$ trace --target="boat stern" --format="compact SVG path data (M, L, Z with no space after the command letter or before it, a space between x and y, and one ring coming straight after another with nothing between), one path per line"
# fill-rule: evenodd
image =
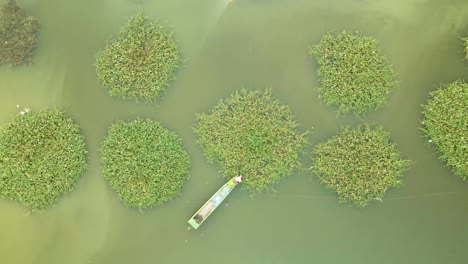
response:
M193 217L188 220L188 224L190 224L194 229L198 229L198 227L199 227L201 223L200 224L198 223L197 222L195 218L195 216Z

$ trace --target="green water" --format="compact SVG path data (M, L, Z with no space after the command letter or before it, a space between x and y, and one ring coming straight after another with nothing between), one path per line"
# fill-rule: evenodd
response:
M28 215L28 210L9 201L0 200L0 263L10 264L161 263L308 263L332 264L339 263L422 263L468 264L468 186L439 162L418 129L421 107L430 92L441 84L468 77L468 65L465 61L460 37L468 33L468 3L464 0L367 0L287 0L235 0L229 4L226 0L161 0L157 1L131 0L18 0L28 13L39 18L42 27L33 66L16 68L0 67L0 123L6 122L20 110L16 105L37 111L42 108L55 106L64 110L81 126L89 150L88 169L73 192L66 195L57 205L41 214ZM236 190L199 230L187 230L187 220L224 181L217 174L216 165L206 163L192 130L195 114L206 111L237 88L272 88L273 95L290 106L303 131L314 128L309 137L312 146L332 136L344 125L353 125L361 122L352 117L336 117L335 108L324 105L317 97L316 63L308 54L308 46L317 43L325 32L342 29L359 30L378 39L382 49L397 70L400 87L391 94L386 107L367 115L366 120L383 125L404 155L415 162L405 175L403 187L388 191L382 203L376 202L363 209L337 203L337 196L320 186L315 176L306 171L297 171L276 186L276 192L251 197L244 190ZM110 124L119 119L131 120L138 117L154 118L181 136L192 161L191 175L178 198L163 206L141 212L125 208L101 176L98 150ZM93 66L95 54L138 9L172 26L186 62L165 96L155 104L141 104L113 99L98 85ZM305 167L311 163L305 158Z

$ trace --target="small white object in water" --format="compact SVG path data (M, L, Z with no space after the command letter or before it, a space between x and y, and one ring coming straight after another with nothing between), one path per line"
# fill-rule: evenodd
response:
M430 139L427 141L431 143L433 141Z
M19 104L17 104L16 107L19 108Z
M24 110L26 113L30 112L30 109L29 108L25 108Z
M26 113L23 111L21 111L20 114L23 115Z

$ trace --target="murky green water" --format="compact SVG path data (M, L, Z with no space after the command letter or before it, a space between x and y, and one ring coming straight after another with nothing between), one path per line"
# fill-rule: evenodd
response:
M441 164L432 150L428 148L419 130L420 106L439 84L468 77L468 69L459 37L468 33L468 3L464 0L390 0L380 1L350 0L320 1L304 0L235 0L229 4L226 0L165 0L155 1L133 0L17 0L29 13L40 18L41 30L34 65L24 68L0 67L0 123L6 122L18 111L16 104L36 111L44 107L57 106L71 115L82 128L89 149L88 169L73 192L65 196L58 205L40 214L27 215L28 210L5 200L0 200L0 263L76 264L87 263L267 263L373 263L468 263L468 186ZM415 162L405 175L403 187L389 191L382 204L375 202L363 210L337 203L337 197L319 185L315 176L306 171L295 173L276 186L277 192L250 197L245 191L235 190L227 200L226 207L220 207L199 230L187 230L186 221L224 181L217 174L217 166L206 163L192 130L195 114L208 110L220 99L239 87L258 88L271 87L274 95L291 107L303 130L314 128L309 138L313 145L334 135L342 125L352 125L361 122L352 117L336 117L335 110L319 101L314 87L318 85L315 61L307 55L309 45L317 43L325 32L342 29L357 30L376 37L398 73L400 88L392 93L385 108L367 115L366 119L384 126L405 156ZM124 208L100 174L99 147L110 125L118 119L130 120L137 117L148 117L158 120L181 136L192 161L192 176L185 184L181 196L164 206L141 212ZM139 9L172 25L184 53L185 65L163 99L153 105L124 102L110 98L98 84L93 66L95 54L129 17Z

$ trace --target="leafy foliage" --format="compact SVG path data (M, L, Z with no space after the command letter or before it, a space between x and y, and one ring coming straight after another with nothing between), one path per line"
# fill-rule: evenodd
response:
M468 37L467 37L463 39L465 48L465 57L468 62Z
M360 207L366 206L370 200L375 199L381 200L386 190L390 187L395 187L399 185L402 174L410 164L410 160L402 160L394 144L390 143L387 135L380 126L374 130L367 124L354 129L345 128L338 135L333 137L326 142L317 145L314 150L313 155L313 164L311 168L319 177L321 183L325 185L327 188L335 190L338 194L340 203L349 201Z
M371 109L376 109L382 106L385 102L391 88L396 87L395 73L377 46L377 42L374 38L344 31L344 32L336 34L328 34L323 37L318 45L312 47L309 53L315 57L319 65L318 74L322 87L318 89L321 97L329 104L337 105L339 113L348 114L351 110L357 115L364 113Z
M305 135L296 132L297 124L293 121L289 107L282 105L276 100L272 98L270 90L258 91L247 91L243 89L234 93L225 101L221 100L214 108L210 114L202 114L197 116L197 124L194 129L199 137L197 142L204 150L205 155L210 162L218 161L220 168L220 173L227 179L240 174L244 176L243 186L253 192L259 192L266 189L271 189L271 185L277 182L282 175L290 174L293 169L300 167L299 155L303 150L303 146L306 142Z
M56 202L62 194L71 190L86 168L86 163L84 139L80 134L78 126L60 110L45 110L36 115L29 112L17 115L12 121L1 128L0 133L0 196L6 198L20 202L34 210L41 209Z
M126 122L120 121L112 125L101 149L102 155L101 159L104 175L125 205L137 208L146 208L156 204L161 204L171 199L180 193L181 188L189 170L190 162L188 155L182 147L180 138L176 135L163 127L157 122L147 119L139 119L132 122Z
M36 36L38 29L38 22L36 18L31 16L27 16L23 9L18 6L14 0L9 0L2 8L2 15L0 19L0 63L7 63L12 65L29 64L32 62L32 53L37 41Z
M109 89L110 95L127 98L150 100L158 98L175 76L175 70L177 69L179 61L179 50L173 38L172 33L167 32L165 28L140 14L130 19L126 25L122 28L117 39L109 43L105 49L98 53L96 64L96 71L99 79L105 87Z
M423 111L422 130L436 150L440 154L439 158L447 164L453 170L454 174L460 177L464 180L468 180L468 119L467 115L468 103L468 84L464 82L458 81L440 88L430 94L431 96L426 105L423 105Z

